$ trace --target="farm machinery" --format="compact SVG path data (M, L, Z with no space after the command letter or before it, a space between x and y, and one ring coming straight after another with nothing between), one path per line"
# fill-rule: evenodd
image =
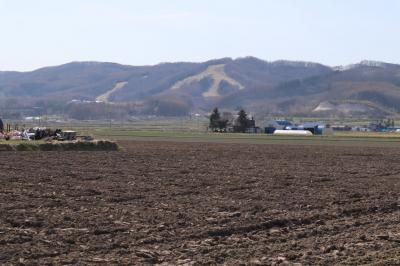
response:
M54 130L49 128L41 127L34 127L26 129L19 129L18 125L4 124L0 118L0 140L29 140L27 141L36 140L42 140L44 139L48 141L71 141L80 140L89 141L94 139L89 136L78 136L76 131L68 130L64 131L61 129L56 129Z

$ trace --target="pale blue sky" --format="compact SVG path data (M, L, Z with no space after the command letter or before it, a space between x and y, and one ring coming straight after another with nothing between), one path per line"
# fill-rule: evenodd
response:
M104 61L135 65L153 64L170 61L203 61L215 58L253 56L268 60L280 59L314 61L330 65L340 65L353 63L366 59L400 63L400 1L392 0L141 0L0 0L0 70L31 70L42 66L55 65L73 61Z

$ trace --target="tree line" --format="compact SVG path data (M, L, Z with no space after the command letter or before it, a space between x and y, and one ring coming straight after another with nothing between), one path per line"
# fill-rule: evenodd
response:
M209 119L209 129L214 132L226 132L228 127L232 127L233 132L240 133L245 133L247 129L254 126L254 120L253 118L249 119L248 115L244 109L240 109L240 110L237 114L237 118L232 121L230 121L226 118L222 117L217 107L215 107L212 112Z

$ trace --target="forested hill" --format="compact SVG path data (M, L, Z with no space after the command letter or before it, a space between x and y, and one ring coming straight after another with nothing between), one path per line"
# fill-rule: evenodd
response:
M42 106L52 106L52 110L57 111L57 106L64 106L74 102L87 102L98 101L119 105L128 103L140 108L140 112L162 115L179 115L193 111L208 110L214 106L229 109L244 107L253 112L259 112L279 114L356 114L389 114L398 112L400 108L400 66L381 62L365 61L352 65L341 67L331 67L316 63L288 61L267 62L253 57L235 59L225 58L199 63L182 62L174 63L164 63L152 66L132 66L99 62L74 62L58 66L42 68L31 72L0 72L0 96L3 108Z

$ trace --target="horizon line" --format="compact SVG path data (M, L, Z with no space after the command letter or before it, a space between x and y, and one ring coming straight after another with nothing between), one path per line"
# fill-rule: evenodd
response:
M139 65L104 60L106 61L96 60L78 60L68 61L64 63L49 65L42 66L27 70L0 70L0 73L10 72L23 73L27 73L36 71L48 68L60 67L65 65L77 63L98 64L115 64L123 66L132 67L149 67L166 64L191 63L198 64L221 60L231 60L233 61L243 59L251 58L263 61L269 63L285 62L298 63L304 63L317 64L328 67L333 69L338 68L343 68L355 65L366 63L378 63L385 64L400 65L400 63L396 63L378 60L364 59L354 63L345 64L337 65L333 65L317 62L319 61L300 60L282 59L272 60L268 60L264 59L254 56L242 56L238 57L223 57L206 60L195 60L191 61L187 60L183 60L160 62L152 64L137 64Z

